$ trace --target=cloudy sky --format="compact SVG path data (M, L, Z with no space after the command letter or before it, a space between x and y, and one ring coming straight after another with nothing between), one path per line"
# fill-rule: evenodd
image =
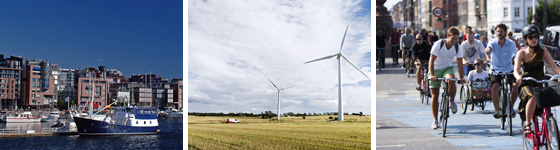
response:
M293 87L280 92L281 112L307 113L314 112L338 112L338 74L336 57L307 64L302 63L338 53L346 26L349 25L342 53L363 72L371 78L371 1L357 0L307 0L303 1L293 0L219 0L189 0L188 8L188 112L247 112L258 113L269 110L276 112L276 89L267 79L271 80L280 88ZM341 63L342 73L344 112L361 112L371 115L371 80L368 79L343 59Z

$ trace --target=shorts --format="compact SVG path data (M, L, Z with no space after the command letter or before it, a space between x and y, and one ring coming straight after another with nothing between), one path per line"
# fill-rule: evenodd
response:
M496 75L490 74L491 84L493 85L495 83L501 83L502 77L501 75ZM508 75L508 76L510 80L509 79L508 84L512 85L512 83L516 82L515 79L515 77L512 74Z
M530 99L533 97L533 92L535 89L535 87L527 86L523 86L520 88L519 95L520 101L518 109L518 112L522 121L525 121L526 118L525 113L525 108L528 101ZM533 115L534 116L538 116L542 114L543 110L544 109L540 108L536 107L535 112Z
M454 75L453 65L448 67L443 69L435 69L434 71L434 75L438 78L442 78L446 75L451 74L449 75ZM430 79L429 86L430 84L429 88L437 88L441 87L441 81L431 81Z

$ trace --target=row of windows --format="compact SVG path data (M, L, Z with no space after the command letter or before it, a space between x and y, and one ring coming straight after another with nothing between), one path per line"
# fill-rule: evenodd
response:
M149 121L149 124L152 124L152 121ZM148 122L144 121L144 125L145 124ZM137 120L136 123L137 124L139 124Z
M515 7L514 10L514 17L520 17L520 7ZM508 7L504 7L504 17L508 17L509 12L508 11ZM528 6L527 9L526 13L529 14L527 13L531 11L531 10L530 6L529 8Z

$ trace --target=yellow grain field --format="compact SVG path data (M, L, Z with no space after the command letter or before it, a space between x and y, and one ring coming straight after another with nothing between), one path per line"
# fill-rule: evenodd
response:
M345 116L345 121L341 122L328 120L329 116L309 116L304 119L301 117L281 117L280 121L275 120L263 119L256 117L212 117L188 116L188 149L195 149L213 150L218 149L272 149L276 150L281 149L371 149L371 116ZM223 123L228 118L233 118L237 119L242 123L232 124Z

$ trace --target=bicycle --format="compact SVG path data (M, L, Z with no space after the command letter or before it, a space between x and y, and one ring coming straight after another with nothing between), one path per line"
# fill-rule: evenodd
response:
M490 86L489 80L484 80L478 79L475 81L473 81L472 85L463 84L463 86L461 86L460 96L462 112L464 114L466 114L466 111L470 104L470 110L473 111L475 106L481 108L481 110L484 110L487 101L492 101L491 97L484 96L485 94L490 92ZM481 92L482 92L482 96L478 96L478 97L474 94L473 90L477 90Z
M377 55L376 56L378 64L378 67L377 67L380 72L384 64L384 52L385 48L376 48Z
M545 107L540 115L534 114L532 118L534 131L533 133L525 134L523 135L524 149L526 150L531 148L535 150L539 150L541 146L546 146L545 149L556 149L556 150L560 149L559 143L560 139L559 135L557 122L549 108L551 107ZM558 82L560 75L555 75L548 80L537 80L532 77L526 77L521 80L526 81L531 80L539 83L545 83L543 87L548 87L548 82L553 81ZM542 123L539 127L538 117L542 117ZM526 121L522 121L522 124Z
M498 76L502 76L502 80L500 82L499 91L500 103L499 108L502 114L500 118L501 124L501 129L504 130L506 121L507 121L509 128L509 135L511 136L513 135L512 124L512 117L511 113L513 113L513 110L511 105L511 101L510 97L511 93L510 74L511 76L513 74L510 72L496 72L494 69L492 72L493 74Z
M394 66L398 65L398 61L399 55L398 56L399 52L398 54L399 45L397 44L392 44L391 55L393 59L393 66Z
M450 96L448 92L448 81L457 81L457 79L445 78L437 78L437 81L443 81L443 88L444 90L442 94L442 99L440 103L439 108L442 112L439 117L439 119L442 124L442 137L445 137L447 126L447 121L449 117L449 106Z
M431 97L431 93L429 87L429 80L428 69L428 65L426 64L418 64L416 65L420 65L421 72L420 74L421 78L421 82L420 87L421 85L420 95L421 99L421 103L425 103L423 102L426 101L426 105L429 105L429 101Z
M408 78L410 78L410 71L412 70L412 66L410 65L412 60L411 60L410 56L411 58L411 50L409 49L404 48L406 49L402 50L401 50L404 54L405 52L405 62L404 62L406 73Z

